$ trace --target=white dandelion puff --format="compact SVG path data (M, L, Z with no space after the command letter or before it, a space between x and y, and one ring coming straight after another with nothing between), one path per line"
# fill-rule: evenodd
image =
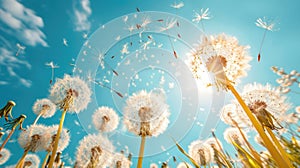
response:
M233 142L239 145L244 145L245 143L245 142L241 134L238 129L239 128L235 128L232 127L228 128L224 131L223 136L224 134L224 139L225 139L227 143L232 144ZM246 136L246 133L242 130L241 130L244 135Z
M125 154L120 153L116 153L113 155L112 164L111 163L110 168L131 168L129 167L133 164L132 163L126 156L123 155Z
M50 91L50 100L56 104L61 110L65 110L72 113L74 112L77 113L85 109L90 101L91 91L86 82L82 80L78 77L72 77L68 75L65 75L63 79L57 79L56 83L53 85Z
M39 168L40 164L40 160L38 156L39 155L33 154L29 154L25 157L24 166L27 168Z
M64 128L63 128L61 133L60 135L59 144L58 142L58 147L57 151L60 152L61 152L66 148L68 147L70 140L70 134L68 130ZM47 148L48 151L52 151L53 146L54 144L54 140L55 140L58 127L58 125L54 125L50 127L48 127L48 129L50 133L50 138L48 139Z
M238 83L241 77L247 76L247 71L250 67L249 63L252 58L249 56L248 52L249 46L241 46L238 41L235 37L224 34L222 34L215 36L204 36L200 44L195 47L189 55L189 60L188 60L190 68L195 78L201 79L203 66L205 66L209 72L213 74L215 79L214 84L219 88L227 90L227 82Z
M9 150L5 148L3 148L0 152L0 165L2 165L6 163L9 159L11 155L11 154Z
M112 155L113 157L112 152L114 151L114 147L110 141L105 137L99 134L98 135L92 134L85 136L79 143L77 150L76 158L77 164L80 167L86 167L90 166L95 167L108 167L111 163Z
M92 117L93 123L97 130L99 130L103 132L111 132L115 130L118 126L119 122L119 117L113 109L108 107L102 106L103 107L99 107L94 113Z
M32 108L34 113L38 116L37 117L34 123L38 122L37 121L40 117L47 118L52 117L54 114L56 110L56 106L53 102L48 99L44 98L45 99L38 99L34 104Z
M45 150L47 147L47 142L50 137L50 134L46 126L42 125L38 124L40 125L32 125L26 129L27 130L21 132L18 138L18 142L22 148L26 151L35 152Z
M203 20L207 20L211 18L210 16L209 9L210 8L203 9L203 7L200 11L200 13L196 12L195 11L194 19L191 21L198 23Z
M153 91L149 93L145 91L142 91L135 93L127 99L125 108L124 109L124 123L128 130L138 135L153 136L157 136L166 130L166 126L169 122L168 118L170 114L169 107L166 103L166 99L165 94L163 90L157 91Z
M196 163L202 166L210 165L208 164L213 161L214 152L210 145L207 144L200 140L196 140L191 143L188 148L189 148L189 152L188 152L191 157L196 161Z

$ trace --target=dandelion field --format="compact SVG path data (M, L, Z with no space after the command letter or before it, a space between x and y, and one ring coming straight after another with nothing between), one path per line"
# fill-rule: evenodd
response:
M300 105L300 73L298 53L300 25L297 21L299 3L293 0L288 2L274 1L225 2L216 0L210 1L147 1L143 2L131 1L110 1L75 0L70 2L50 1L36 1L0 0L0 139L0 167L34 168L43 167L64 167L85 168L108 167L116 168L139 167L180 167L300 167L300 127L299 123Z

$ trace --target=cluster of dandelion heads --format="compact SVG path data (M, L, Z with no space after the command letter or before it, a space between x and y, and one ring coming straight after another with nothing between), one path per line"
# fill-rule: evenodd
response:
M11 154L9 150L5 148L3 148L0 152L0 165L2 165L6 163L9 159L11 155Z
M132 132L137 135L153 136L157 136L165 131L169 123L169 119L168 118L170 114L169 107L166 103L166 99L165 92L161 89L155 89L150 92L142 91L135 93L127 99L126 104L124 108L124 124L130 132Z
M78 113L86 108L88 104L90 101L91 91L86 82L81 79L77 76L76 77L72 77L68 75L65 75L63 79L57 79L56 83L54 84L50 90L50 100L56 104L61 110L67 110L67 111L72 113L73 112Z
M264 85L255 83L251 84L246 84L241 95L244 101L250 109L253 114L260 120L259 116L270 114L273 121L273 123L269 123L275 125L280 123L281 122L282 122L283 117L280 116L287 114L285 113L290 109L291 105L287 102L287 98L280 93L276 88L268 84ZM245 113L243 113L243 109L239 105L237 109L236 108L236 113L243 122L249 126L253 126L252 125Z
M115 168L131 168L129 167L133 164L132 163L128 158L128 157L124 156L124 154L120 153L116 153L113 155L112 164L111 163L110 167Z
M224 131L223 136L224 134L224 138L227 143L232 144L233 142L239 145L244 145L245 143L245 142L238 128L237 128L232 127L228 128ZM243 134L244 134L246 138L247 136L247 134L242 130L241 130Z
M45 98L44 99L40 99L36 100L36 101L33 106L32 108L34 113L37 115L41 115L43 118L47 118L52 117L55 113L56 109L56 105L50 100Z
M244 46L240 45L238 41L235 37L224 34L220 34L216 36L204 36L200 44L197 45L192 52L188 54L189 60L189 65L192 72L195 78L200 78L203 72L201 67L205 66L209 72L211 72L215 77L215 83L217 86L223 88L222 83L227 79L235 83L239 82L239 79L247 75L247 71L250 67L249 63L252 58L249 56L248 52L249 46Z
M86 167L90 164L92 163L96 163L95 167L107 167L111 164L112 154L114 150L114 147L112 143L105 137L99 134L92 134L85 136L79 143L79 145L77 149L76 160L78 166L81 167Z
M108 107L102 106L103 107L99 107L94 113L92 117L92 119L93 123L97 130L99 130L102 132L111 132L115 130L118 126L119 122L119 117L113 109Z
M203 165L207 165L211 162L213 161L214 153L213 148L212 150L211 146L204 142L200 140L196 140L191 143L188 148L189 148L188 154L198 163L196 164Z
M24 150L28 150L32 152L35 152L45 150L47 147L47 143L50 137L50 133L47 127L43 125L37 124L39 125L32 125L28 127L27 128L26 130L21 132L18 138L18 142L20 145Z
M60 135L59 144L58 142L58 147L57 151L61 152L66 148L68 147L70 140L70 134L68 130L64 128L63 128L61 133ZM50 134L50 138L48 140L48 144L47 148L49 149L46 149L51 151L53 147L55 139L57 133L58 125L53 125L48 128Z

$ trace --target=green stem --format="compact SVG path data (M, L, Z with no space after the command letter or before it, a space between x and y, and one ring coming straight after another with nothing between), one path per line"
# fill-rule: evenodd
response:
M144 153L144 149L146 140L146 136L141 136L141 141L139 155L137 168L142 168L142 164Z
M65 117L67 111L65 110L64 110L61 117L60 122L56 136L54 145L50 159L49 163L49 167L47 168L52 168L53 166L53 165L55 158L58 147L59 139L60 139L60 135L62 131L64 121Z

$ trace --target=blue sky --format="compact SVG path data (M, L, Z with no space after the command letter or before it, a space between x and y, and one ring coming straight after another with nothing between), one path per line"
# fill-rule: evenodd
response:
M24 124L29 125L34 121L35 116L32 112L32 105L36 99L47 97L50 87L51 69L44 64L52 61L60 67L55 70L55 77L63 77L63 73L72 74L74 67L69 64L79 62L84 50L84 42L89 39L93 40L92 44L98 49L102 48L99 44L113 41L107 37L99 36L103 25L121 20L123 16L135 13L137 7L142 11L152 11L165 12L177 15L190 21L194 18L194 10L199 12L201 8L209 8L212 18L203 22L206 34L214 34L225 33L237 37L241 45L251 45L250 54L254 58L251 62L251 69L248 73L248 77L243 79L241 84L237 87L240 91L243 85L250 82L271 83L276 85L275 81L277 77L270 69L271 65L282 67L288 71L299 68L299 54L298 50L300 43L299 1L294 0L290 1L270 0L239 1L235 0L226 1L216 0L191 1L193 0L182 1L185 6L177 10L169 6L176 1L139 1L135 0L131 1L119 0L104 1L88 0L81 1L39 0L24 0L20 1L12 0L0 0L0 105L4 106L8 100L14 100L17 104L12 112L15 117L23 113L28 116ZM182 125L182 132L188 132L184 135L180 135L181 144L187 149L188 144L199 137L201 128L196 124L204 118L201 114L207 115L211 102L199 96L199 100L204 100L199 106L204 108L203 112L199 110L186 117L196 116L196 121L187 126L188 131L183 129L187 122L179 120L182 113L179 109L187 104L176 105L176 98L182 96L178 88L183 87L173 71L164 75L167 90L175 82L174 88L167 91L172 114L170 119L172 128L178 128ZM72 139L68 148L64 151L65 161L74 160L77 143L82 137L93 130L88 130L88 125L85 113L81 113L79 116L68 114L64 126L70 130ZM145 159L144 166L146 167L153 162L165 161L173 155L180 155L166 134L176 134L169 129L161 140L152 140L157 149L162 148L157 142L169 145L170 149L158 154L156 150L151 151L149 147L145 152L150 151ZM146 69L139 74L144 80L135 87L128 87L125 93L129 95L133 92L142 89L149 90L154 87L158 87L162 75L159 69ZM275 20L277 31L267 33L261 54L262 58L259 64L256 60L264 30L254 25L257 18L266 16ZM121 116L123 110L113 104L119 100L107 90L96 86L93 91L97 97L97 105L108 105L116 109ZM116 133L109 135L114 143L118 150L124 149L124 145L135 147L138 140L128 141L121 136L133 137L133 135L123 130L121 124ZM118 55L123 45L132 41L138 41L138 35L133 35L132 38L128 37L115 42L109 49L107 56ZM10 149L13 155L6 165L14 164L21 154L21 147L14 141L7 144L6 148ZM171 46L166 35L157 34L155 42L164 44L166 50L170 50ZM47 125L58 124L60 115L59 110L55 116L47 120L41 119L40 122ZM111 66L117 69L118 63L126 63L122 58L116 56L116 59L107 61ZM118 33L124 28L107 26L107 33ZM182 49L181 56L189 47L179 42L174 42L174 46ZM220 123L215 129L220 138L226 125ZM98 66L96 79L104 80L105 73ZM289 100L295 104L299 100L299 95L290 94ZM106 76L112 81L111 87L117 87L114 83L119 81L111 74ZM17 43L27 47L16 56L18 50ZM130 51L141 50L139 45L135 43ZM180 32L192 36L194 32L189 32L181 28ZM225 102L231 101L231 94L226 94ZM152 71L159 74L149 81ZM201 24L193 23L201 31ZM82 122L83 127L79 126L74 121ZM63 44L63 39L67 40L68 46ZM160 70L166 70L167 66L162 66ZM11 138L16 140L18 132ZM128 148L132 153L138 150ZM38 153L43 159L44 152ZM168 52L160 51L160 54L168 54ZM160 58L162 64L167 60ZM147 40L146 36L141 40ZM1 120L1 126L5 120ZM122 85L121 79L118 84ZM87 34L87 38L82 37Z

